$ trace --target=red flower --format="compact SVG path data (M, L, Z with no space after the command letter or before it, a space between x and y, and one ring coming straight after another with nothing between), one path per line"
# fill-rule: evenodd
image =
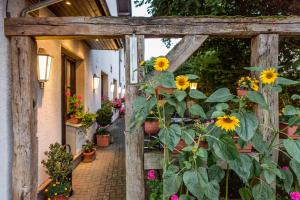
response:
M68 90L66 93L67 98L68 97L72 95L71 94Z
M78 95L77 98L80 100L82 100L82 96Z
M79 103L77 101L75 104L76 109L77 108L79 107Z

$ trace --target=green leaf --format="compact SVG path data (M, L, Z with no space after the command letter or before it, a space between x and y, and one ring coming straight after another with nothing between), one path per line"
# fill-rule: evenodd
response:
M181 185L182 181L182 175L179 173L177 173L178 170L174 167L170 167L164 172L163 177L164 194L167 196L171 196L169 195L175 194L177 193Z
M297 160L293 159L290 161L290 166L295 174L297 178L299 186L300 184L300 164Z
M195 198L189 195L185 194L183 196L182 194L179 198L179 200L195 200Z
M212 182L209 182L205 190L204 191L206 197L208 197L208 199L213 200L219 200L219 190L220 190L218 182L214 181L210 181Z
M252 165L252 158L245 154L241 154L239 160L233 160L228 162L229 165L232 170L235 171L238 176L242 179L244 183L247 183L248 179L250 178Z
M189 80L194 80L200 78L196 75L192 74L188 74L185 76L187 76Z
M144 108L145 108L145 107L147 104L147 98L143 96L139 96L134 100L133 104L133 108L134 112L137 112Z
M199 199L202 199L204 195L204 190L206 189L208 182L208 178L207 173L205 168L204 168L201 167L196 170L192 170L186 171L183 175L183 181L187 188L190 192L192 194Z
M282 87L280 85L276 85L272 87L272 91L279 93L282 92Z
M190 113L195 116L200 116L204 119L207 119L206 115L203 109L200 105L197 104L193 104L189 109Z
M299 84L299 82L297 81L291 80L286 78L280 77L278 77L277 80L277 84L284 85L290 85Z
M221 182L223 179L225 175L225 174L224 170L220 167L216 165L213 165L209 167L208 170L208 174L209 180L214 180L218 182Z
M181 130L180 126L176 124L172 124L169 128L162 128L159 133L159 138L162 143L167 145L172 152L178 143L180 139L181 135Z
M293 100L295 100L300 99L300 95L294 94L291 96L292 101Z
M293 184L293 176L292 172L288 169L286 170L281 170L282 178L283 178L284 188L287 193L290 193L291 192L291 188Z
M300 140L285 139L283 142L283 144L289 155L293 157L296 161L300 163Z
M191 98L198 99L206 99L207 98L205 94L198 90L192 89L191 89L189 93L189 95Z
M202 148L199 148L196 153L196 155L202 159L203 160L207 160L207 156L208 156L207 152L208 151Z
M216 109L217 111L221 111L225 110L229 108L229 105L226 103L220 103L216 105Z
M175 90L173 94L174 94L176 98L179 102L183 100L184 100L184 99L187 95L185 91L177 90Z
M251 190L248 188L244 187L239 189L239 193L242 199L243 200L251 200L252 198Z
M240 121L240 126L236 128L236 132L240 137L242 139L246 141L247 141L251 140L254 135L255 134L258 127L258 121L255 114L251 112L242 112L239 114L232 114L235 115Z
M257 132L256 132L254 136L252 137L251 142L256 150L260 153L264 154L268 152L268 146L266 142L264 141L263 136L261 133Z
M177 113L178 113L180 117L184 117L184 114L186 110L187 105L186 107L186 102L184 101L180 102L179 101L176 105L176 109L175 107Z
M248 91L246 94L246 96L250 101L258 104L263 108L267 110L268 110L269 107L264 98L262 94L258 92L254 91Z
M290 116L292 115L296 115L300 114L300 108L292 106L293 105L286 105L284 109L284 115Z
M216 155L223 160L227 161L234 160L239 158L239 154L236 148L236 146L232 138L224 136L218 140L213 143L213 148Z
M280 178L282 178L281 172L274 163L270 160L264 160L263 164L261 166L263 170L263 174L265 178L267 183L270 184L275 180L276 176L276 175Z
M235 96L231 94L228 88L220 88L211 95L210 95L206 101L207 102L212 102L210 103L217 102L226 102L233 99Z
M214 111L212 114L211 118L213 119L219 117L223 116L226 114L222 111Z
M254 200L275 200L275 197L273 189L268 185L262 182L262 183L255 185L252 189L252 194L254 198Z
M243 68L247 70L259 72L264 70L264 67L260 66L256 66L258 67L245 67Z
M169 72L164 72L162 73L161 73L157 76L156 77L157 82L161 85L166 88L174 88L176 87L174 79L174 77L173 73Z
M182 131L182 138L185 142L185 143L189 145L193 143L196 133L195 132L193 129L190 129Z

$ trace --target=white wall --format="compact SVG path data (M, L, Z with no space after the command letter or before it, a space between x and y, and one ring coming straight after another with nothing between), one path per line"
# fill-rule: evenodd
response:
M106 0L108 6L111 16L118 16L117 4L117 0Z

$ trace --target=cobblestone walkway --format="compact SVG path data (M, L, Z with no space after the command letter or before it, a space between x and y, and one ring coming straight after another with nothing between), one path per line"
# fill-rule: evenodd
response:
M73 175L73 187L74 193L70 199L73 200L126 200L125 191L125 160L124 137L124 119L119 119L111 126L110 130L114 138L114 144L112 144L106 148L98 148L97 151L96 160L91 163L80 163L78 167L74 170Z

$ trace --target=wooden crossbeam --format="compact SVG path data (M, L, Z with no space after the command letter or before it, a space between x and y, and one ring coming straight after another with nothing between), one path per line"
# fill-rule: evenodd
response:
M11 18L5 19L5 34L8 36L59 36L62 38L67 36L78 37L94 37L92 36L111 38L123 38L127 35L143 35L146 37L182 37L186 35L205 35L239 37L250 37L266 33L271 34L277 34L285 36L300 36L300 17L294 16L292 17L269 17L247 18L225 17L204 18L202 17L155 17L151 18L141 17L58 17L36 18Z
M177 44L174 47L166 56L169 60L170 62L170 66L169 71L173 72L187 60L195 51L199 49L199 48L208 37L208 35L196 35L192 36L187 36L183 37L181 41Z

